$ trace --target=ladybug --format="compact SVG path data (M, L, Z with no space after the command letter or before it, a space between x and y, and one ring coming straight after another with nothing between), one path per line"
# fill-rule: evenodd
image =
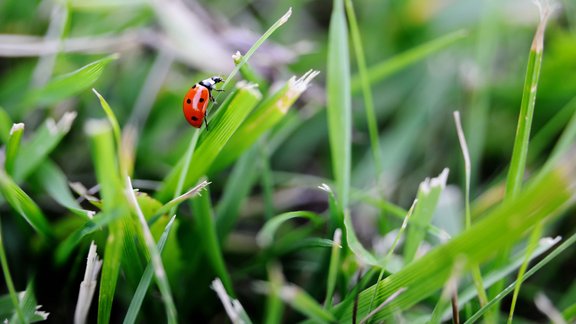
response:
M215 100L211 92L212 90L217 91L225 91L218 89L214 89L214 87L217 83L225 81L221 78L216 76L212 77L201 81L192 86L185 96L183 102L183 112L188 123L194 127L199 128L202 126L203 120L206 124L206 128L208 129L208 125L206 119L206 110L208 103L208 99L215 103Z

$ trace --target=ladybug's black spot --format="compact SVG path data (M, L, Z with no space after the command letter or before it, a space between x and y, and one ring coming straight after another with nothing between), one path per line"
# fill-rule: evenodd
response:
M197 85L195 83L192 87L192 89L195 89Z
M199 101L199 102L203 102L206 100L204 98L200 98Z
M198 120L198 118L194 116L193 117L192 115L191 120L196 121Z
M190 104L191 103L191 99L189 98L186 100L187 104Z

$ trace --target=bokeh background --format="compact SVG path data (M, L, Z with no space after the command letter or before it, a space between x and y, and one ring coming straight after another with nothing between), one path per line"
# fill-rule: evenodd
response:
M0 3L0 105L12 121L26 124L24 141L49 118L59 119L67 111L78 112L70 131L49 156L71 182L79 182L89 189L97 183L84 126L88 120L105 118L99 102L89 88L93 87L108 100L121 125L137 124L134 176L151 193L184 154L194 130L182 118L181 99L192 84L212 75L226 76L234 66L231 56L237 51L245 53L270 25L292 7L292 17L266 41L249 62L272 89L311 69L321 72L269 138L261 140L263 162L254 168L267 168L273 177L273 206L267 205L261 179L255 181L242 205L239 222L223 250L245 308L259 319L264 299L250 291L250 281L261 276L264 267L253 259L257 253L253 239L266 214L294 210L327 211L326 195L314 188L325 179L332 179L326 110L325 86L328 30L332 1L301 0L297 1L87 0L55 1L5 0ZM357 79L353 79L353 137L352 186L408 209L423 178L437 176L444 167L450 168L449 184L439 210L461 216L463 175L461 154L451 112L460 110L472 155L472 199L500 189L510 160L530 44L539 18L537 7L527 0L359 0L354 2L369 70L398 55L452 33L463 34L457 40L386 77L374 77L372 84L383 162L381 179L375 175L363 102ZM547 32L527 170L541 166L576 106L576 2L563 0L550 21ZM40 247L33 232L6 203L1 204L2 234L15 284L21 290L34 277L36 297L54 323L68 322L73 315L87 244L74 253L64 264L56 265L50 250ZM96 82L73 96L59 100L32 97L50 80L115 52L120 56L106 66ZM182 318L202 322L224 322L226 316L216 296L209 289L210 272L196 278L190 299L177 301ZM560 257L549 269L529 281L525 290L545 288L553 296L574 289L574 251ZM359 236L368 247L402 221L383 215L374 205L356 204L352 212L363 215L355 225ZM66 224L71 214L54 201L32 177L19 184L34 199L54 224ZM310 281L309 269L315 256L314 252L288 253L278 258L289 281L305 284ZM152 323L163 319L162 303L157 295L147 298L141 321ZM211 176L210 194L216 204L221 198L231 169L227 169ZM574 231L574 218L564 217L549 228L549 235L565 235ZM120 288L113 310L113 322L122 318L130 292ZM530 321L540 321L543 316L522 301L517 314ZM446 226L458 231L463 222L452 219ZM180 209L182 220L190 219L190 209L185 206ZM299 317L289 311L285 316L288 321ZM71 230L62 225L58 227L63 236ZM353 76L358 69L351 51ZM1 291L7 292L3 281Z

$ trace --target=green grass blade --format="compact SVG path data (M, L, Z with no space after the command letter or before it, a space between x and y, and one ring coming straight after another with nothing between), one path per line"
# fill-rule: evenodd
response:
M0 261L4 278L5 283L7 288L8 288L10 300L12 304L13 309L15 310L15 314L19 322L24 323L26 322L22 308L18 297L18 293L15 288L14 283L11 276L9 267L4 246L4 238L3 238L1 222L0 223ZM6 311L7 315L12 312L10 311Z
M101 76L106 65L119 57L116 53L89 64L65 75L58 76L39 89L33 89L25 99L25 112L36 105L50 105L58 102L62 100L73 96L87 89L95 83Z
M4 143L8 143L10 137L10 133L12 128L14 124L8 113L6 111L1 105L0 108L0 140Z
M284 302L288 303L296 310L317 323L335 323L336 321L335 317L330 312L326 310L313 298L302 289L294 285L285 285L280 290L280 296ZM270 289L268 284L263 283L258 290L267 291Z
M197 233L205 254L212 266L217 276L222 282L226 290L227 294L233 297L235 296L232 283L232 280L228 271L227 270L214 223L213 211L209 192L199 197L192 201L194 215L197 225Z
M405 264L409 264L413 260L420 245L426 234L426 229L432 219L435 210L440 196L446 185L447 178L449 173L448 169L444 169L441 174L435 178L427 179L420 184L418 192L416 206L408 227L404 251L404 260Z
M118 54L114 54L93 62L73 72L57 77L38 90L34 90L30 95L26 103L28 107L38 104L45 105L49 105L55 103L79 93L87 89L95 83L100 77L107 64L118 58Z
M69 131L76 116L76 112L68 112L63 115L61 119L57 122L51 119L49 119L38 129L30 140L22 144L15 161L14 168L14 180L19 183L27 178L41 163L45 161L49 154L53 151L63 138Z
M212 122L212 126L208 132L200 139L200 143L193 155L189 171L184 181L183 187L190 187L209 171L210 166L216 159L222 149L260 99L261 95L252 85L242 84L238 84L238 90L219 108L223 110ZM163 186L159 189L158 198L161 201L166 201L173 193L184 163L180 162L172 171L164 182Z
M258 157L258 148L254 147L246 152L237 162L228 178L219 204L216 208L216 228L220 243L223 244L235 225L239 214L242 203L244 202L255 182L258 170L254 167Z
M458 137L462 152L464 161L465 177L465 189L464 187L465 195L465 230L469 229L472 223L471 219L470 198L471 168L471 160L463 129L462 128L459 111L455 111L453 114L454 116ZM487 303L487 296L482 283L482 276L479 265L472 269L472 275L474 283L478 292L479 301L482 306Z
M329 29L327 68L327 107L329 138L332 163L332 169L336 184L337 198L341 209L346 209L348 205L350 186L351 152L352 111L350 85L350 66L347 25L343 0L334 0Z
M313 220L321 218L315 213L306 211L295 211L281 214L274 217L265 223L261 230L257 233L256 239L259 245L263 247L267 247L271 245L274 240L274 236L276 232L282 224L286 222L295 218L301 218Z
M94 216L94 211L84 210L75 199L70 190L67 179L63 171L53 162L49 160L45 160L37 169L33 176L50 196L57 202L75 214L87 220Z
M347 244L359 261L363 264L378 267L382 267L382 263L378 261L376 257L371 253L364 248L355 233L350 214L348 210L345 210L344 215L344 225L346 233L345 237L347 241Z
M46 217L38 205L10 178L3 169L0 168L0 192L4 197L10 206L16 211L31 225L33 229L45 238L53 238L53 233L49 223Z
M371 84L381 81L406 67L419 61L445 48L450 45L467 37L468 33L463 30L459 30L411 49L403 53L397 55L374 66L370 66L368 69L368 78ZM363 86L362 80L360 75L352 77L352 87L351 89L353 93L359 92Z
M382 174L382 160L378 132L378 128L370 82L366 65L364 52L361 37L352 2L352 0L345 0L346 11L350 27L351 38L356 57L363 95L366 117L369 132L371 149L373 156L376 174L375 177L378 182Z
M81 241L84 237L97 231L106 226L117 219L122 216L117 212L112 213L97 213L92 219L88 220L60 243L56 250L55 255L56 264L61 264L66 261L75 248Z
M264 323L281 323L284 306L281 299L279 295L281 288L284 284L284 280L282 272L280 267L275 264L272 264L267 267L269 282L270 293L268 294L266 302L265 314L265 318Z
M151 281L154 274L154 269L152 263L149 263L146 268L142 276L138 286L134 295L131 301L125 318L123 322L125 324L130 324L135 323L136 319L149 286ZM176 216L173 216L168 223L165 228L157 244L157 250L161 253L165 245Z
M553 170L544 177L539 178L532 182L515 198L493 210L483 219L472 226L469 230L454 238L447 243L434 249L419 259L413 262L398 272L382 280L378 286L373 286L367 289L360 294L358 313L362 319L367 313L372 295L376 289L376 303L379 303L404 286L407 290L375 316L376 320L384 319L391 315L396 310L404 309L429 296L443 286L450 274L452 266L456 260L465 257L466 261L465 270L469 269L474 264L478 264L491 256L502 247L517 241L532 227L542 220L555 215L573 203L573 185L576 180L576 170L570 165L574 161L567 161L563 165ZM336 313L341 321L347 322L351 320L352 312L350 305L336 309ZM549 192L551 187L557 188L554 192Z
M483 280L483 286L489 287L504 278L515 272L522 264L524 260L526 251L523 250L511 257L510 262L502 268L492 269L484 273ZM462 308L474 298L478 297L478 291L474 284L466 286L460 291L458 298L458 304L459 308ZM533 260L546 253L557 243L561 240L558 236L557 238L553 239L542 240L531 256ZM443 318L445 319L449 317L451 313L451 307L446 307L443 312ZM491 317L485 320L492 321Z
M122 196L122 184L118 171L116 157L116 153L112 131L108 123L100 120L92 120L86 126L86 131L92 142L92 154L95 166L97 180L100 186L100 191L103 204L102 209L104 214L112 215L118 213L121 218L128 217L129 213L127 206L124 205L124 200ZM119 273L124 245L125 227L121 219L110 223L108 227L109 231L105 246L105 250L102 271L99 295L98 308L98 324L106 324L110 322L111 309Z
M118 151L118 161L120 169L120 174L124 177L128 176L128 167L125 162L126 162L122 157L122 139L121 130L119 124L115 115L113 111L105 99L94 89L91 89L98 98L102 107L105 112L106 116L112 127L116 147Z
M550 12L546 12L542 17L533 40L529 55L526 74L523 91L521 104L513 151L506 183L506 196L512 197L518 194L521 188L525 170L531 126L533 118L536 96L542 62L544 42L544 34Z
M301 77L297 79L293 77L279 90L271 96L262 101L255 110L241 125L230 140L223 149L219 157L210 168L211 173L221 170L234 161L250 147L266 132L274 127L288 113L289 109L300 96L308 87L310 82L317 76L319 72L310 70Z
M337 229L334 231L333 242L331 249L330 262L328 270L326 294L324 305L325 309L330 309L332 305L334 293L338 277L338 272L340 268L340 258L342 246L341 245L342 233L341 229Z
M542 168L540 172L544 173L558 163L562 156L566 154L569 151L576 139L576 98L573 98L567 106L567 107L572 110L572 116L569 121L557 142L552 152L549 156L545 164Z
M128 176L126 179L126 191L125 193L132 207L133 211L137 214L144 237L145 243L149 253L152 266L154 270L154 274L166 308L167 322L173 324L177 323L177 315L175 306L163 263L160 254L141 208L137 201L131 181Z
M9 175L13 176L14 166L17 154L20 148L21 139L23 134L25 125L22 123L18 123L13 125L10 131L10 136L6 145L5 158L5 167L4 165L6 171Z
M531 268L522 276L521 280L524 281L531 277L535 273L554 259L567 249L571 247L576 241L576 234L573 234L555 249L544 257L544 258ZM480 319L482 315L497 304L510 293L512 292L516 286L516 282L513 282L507 287L499 293L496 297L491 300L466 321L465 324L470 324L474 323Z
M238 72L248 61L260 46L280 27L287 22L290 17L292 13L292 8L288 8L290 9L268 29L251 47L241 58L239 62L237 62L234 68L228 76L222 87L224 90L228 84Z

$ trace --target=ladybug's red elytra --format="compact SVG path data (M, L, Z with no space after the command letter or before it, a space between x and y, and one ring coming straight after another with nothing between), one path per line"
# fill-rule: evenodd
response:
M183 102L183 112L188 123L194 127L199 128L202 126L203 120L206 124L206 129L208 129L208 124L205 118L206 116L206 109L208 104L208 100L215 102L211 92L212 90L217 91L224 91L219 89L214 89L214 87L217 83L225 81L220 77L214 76L212 77L201 81L192 86L185 96Z

